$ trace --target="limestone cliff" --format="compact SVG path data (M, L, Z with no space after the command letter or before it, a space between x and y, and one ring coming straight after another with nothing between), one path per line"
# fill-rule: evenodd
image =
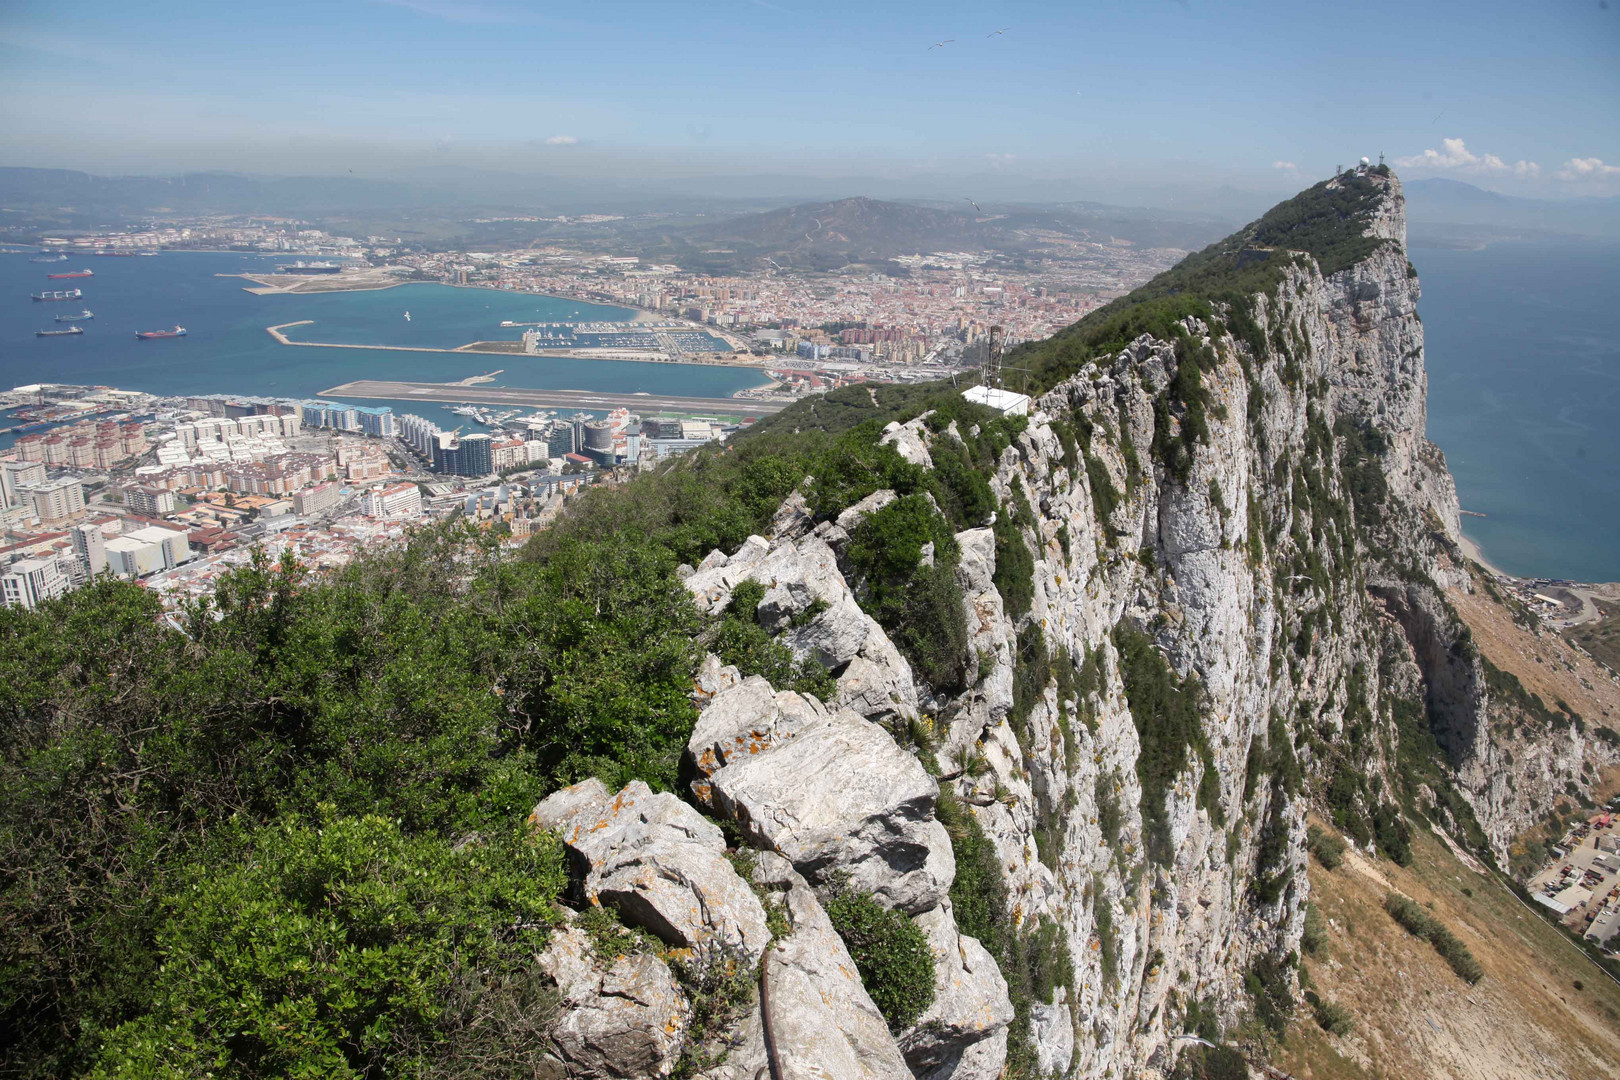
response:
M800 659L817 661L838 679L828 700L790 692L711 660L699 680L700 721L688 747L692 799L775 859L770 877L810 933L824 932L815 889L848 880L923 926L936 958L935 1001L917 1023L885 1036L859 987L820 991L818 1038L788 1048L806 1075L898 1075L991 1079L1018 1053L1026 1073L1104 1078L1172 1064L1180 1036L1212 1017L1228 1023L1254 1007L1253 992L1289 991L1307 896L1304 812L1312 801L1355 841L1398 857L1420 812L1478 851L1502 856L1543 788L1580 774L1584 744L1513 756L1493 734L1491 679L1441 590L1467 583L1457 561L1458 506L1442 454L1424 435L1426 382L1416 272L1406 258L1403 196L1393 174L1365 168L1328 182L1201 256L1167 284L1106 315L1135 332L1101 354L1064 335L1008 361L1044 377L1027 419L986 469L997 518L953 535L969 670L959 686L929 686L870 613L849 580L851 535L897 498L881 489L831 517L813 510L814 477L784 503L769 531L730 551L716 550L684 577L701 610L718 617L744 581L764 589L756 618ZM1015 942L995 955L1017 955L1028 972L1000 971L991 951L961 929L955 807L992 846ZM966 421L926 413L890 425L880 441L922 469L980 433ZM712 1075L752 1076L767 1058L757 1006L733 1058ZM786 984L810 986L818 978L802 949L780 960ZM756 911L711 925L755 926Z

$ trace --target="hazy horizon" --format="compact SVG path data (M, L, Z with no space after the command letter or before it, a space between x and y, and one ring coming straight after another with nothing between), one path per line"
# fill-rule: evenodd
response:
M1262 200L1279 198L1361 156L1384 153L1406 178L1445 176L1508 194L1553 198L1620 193L1620 13L1596 1L1525 13L1506 4L1362 5L1352 18L1272 3L1168 3L1084 12L1021 4L935 5L898 11L753 0L680 13L635 2L582 13L539 13L531 5L451 0L368 0L255 8L168 4L163 20L99 0L64 7L23 0L0 15L0 164L118 175L174 175L197 171L417 180L448 168L572 181L699 182L709 177L779 177L816 183L868 177L922 197L1029 198L1040 189L1119 205L1178 205L1190 190L1228 188ZM946 191L958 178L975 192Z

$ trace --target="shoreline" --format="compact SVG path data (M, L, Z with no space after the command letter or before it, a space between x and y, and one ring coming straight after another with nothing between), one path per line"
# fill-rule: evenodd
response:
M1508 573L1488 560L1479 544L1468 536L1459 527L1459 547L1464 556L1497 577L1516 581L1525 580L1516 575Z

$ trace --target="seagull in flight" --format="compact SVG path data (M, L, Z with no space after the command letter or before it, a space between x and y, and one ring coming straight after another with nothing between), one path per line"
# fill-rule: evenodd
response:
M924 51L930 51L936 48L943 48L947 45L954 42L956 39L948 39L937 42L930 46Z
M1002 35L1012 27L1003 27L986 35L987 39L993 37Z
M969 197L965 197L966 201L969 201L971 206L972 205L976 212L982 212L982 211L978 204L973 200Z

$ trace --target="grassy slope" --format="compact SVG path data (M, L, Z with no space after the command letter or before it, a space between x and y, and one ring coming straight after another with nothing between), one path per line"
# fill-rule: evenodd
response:
M1413 838L1413 866L1351 858L1331 873L1312 861L1311 897L1329 923L1326 950L1303 961L1316 991L1350 1010L1356 1025L1346 1037L1326 1034L1302 1010L1274 1064L1302 1080L1432 1076L1492 1080L1532 1076L1582 1078L1615 1075L1620 1068L1620 990L1557 931L1494 880L1463 865L1434 834L1418 829ZM1428 944L1409 935L1384 912L1381 902L1390 887L1426 905L1465 943L1484 967L1487 975L1474 987L1462 982Z
M1566 633L1596 658L1615 670L1620 672L1620 604L1595 602L1603 617L1600 621L1573 628Z

